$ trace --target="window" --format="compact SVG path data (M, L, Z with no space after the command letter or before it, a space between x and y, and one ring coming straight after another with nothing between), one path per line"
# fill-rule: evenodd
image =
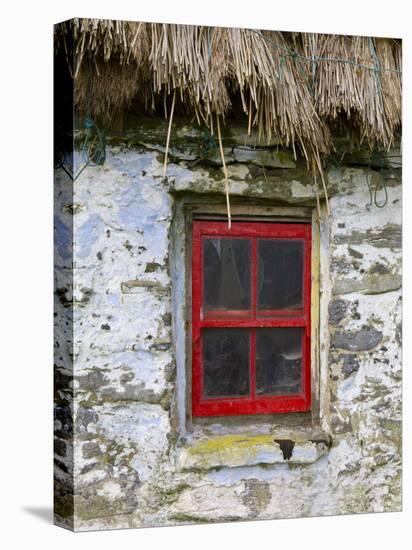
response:
M311 404L311 368L310 364L311 312L311 224L305 223L234 222L229 230L225 221L193 221L192 282L192 416L215 416L279 413L309 411Z

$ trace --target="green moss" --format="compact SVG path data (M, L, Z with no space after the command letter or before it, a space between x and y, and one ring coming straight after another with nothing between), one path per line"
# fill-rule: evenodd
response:
M166 504L170 504L174 503L185 490L193 488L189 484L182 482L175 486L170 486L166 489L159 487L156 488L157 496L158 500L160 501L162 505Z
M252 449L259 445L273 445L274 441L271 435L248 436L238 435L228 435L209 439L196 444L189 448L189 453L197 455L207 455L213 453L218 453L224 451L231 451L247 449Z
M72 518L74 511L74 503L73 488L67 487L62 483L55 478L54 497L54 513L62 518Z
M76 497L75 510L76 517L85 520L114 516L116 515L129 513L133 511L132 507L122 500L111 501L101 496L94 495L88 498Z
M177 522L186 523L190 523L207 524L213 522L213 520L208 519L198 518L194 516L188 515L190 514L178 513L180 514L176 514L172 515L170 519L173 520Z

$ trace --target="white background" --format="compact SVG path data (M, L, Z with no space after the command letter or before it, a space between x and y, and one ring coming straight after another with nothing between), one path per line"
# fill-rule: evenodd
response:
M362 547L374 549L411 548L411 526L408 522L411 509L411 413L410 336L411 302L409 298L411 265L408 241L411 237L410 146L411 95L410 44L408 1L348 0L332 1L275 1L251 0L247 3L233 0L169 1L74 0L49 2L13 0L2 3L0 33L0 138L1 142L0 199L0 369L0 474L0 540L3 548L111 548L122 549L137 545L141 548L164 549L282 548L287 550L321 548L358 550ZM404 513L258 522L74 534L51 525L52 480L52 105L52 24L74 16L95 17L183 23L193 23L316 32L381 35L404 38L404 241L405 245L404 262L404 373Z

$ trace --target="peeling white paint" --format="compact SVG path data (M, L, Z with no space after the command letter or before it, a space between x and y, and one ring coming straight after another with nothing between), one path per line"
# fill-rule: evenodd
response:
M75 412L76 427L74 450L76 493L80 498L88 494L91 512L106 499L119 515L75 518L77 530L232 519L297 517L400 509L400 446L401 380L400 349L401 289L371 295L362 290L338 294L349 281L362 281L376 267L394 277L401 275L401 252L398 246L401 186L388 186L389 202L385 208L370 207L364 169L346 167L329 171L329 184L339 188L340 194L330 197L331 216L323 219L321 233L321 339L320 402L322 430L332 436L332 447L326 450L308 438L295 445L291 461L285 460L278 446L260 450L252 456L212 463L204 470L193 460L180 472L176 444L185 452L191 436L186 419L185 303L187 298L182 264L185 260L183 210L172 193L187 191L224 197L223 179L215 176L222 171L213 167L213 178L205 166L190 167L190 163L169 162L165 181L161 157L154 150L109 149L104 167L87 167L75 183L73 198L64 178L56 178L61 207L57 212L56 288L61 289L57 303L58 336L62 344L58 367L63 375L71 372L64 359L72 352L69 339L73 336ZM290 168L289 187L251 177L247 163L228 165L232 196L265 198L283 203L314 200L313 188L297 180L298 175ZM329 347L335 332L358 331L369 326L383 334L376 348L355 353ZM347 312L335 327L328 323L328 306L335 299L347 300ZM231 434L263 435L273 433L271 423L233 427ZM211 434L224 436L231 429L215 420L207 430L196 427L194 439L207 440ZM74 300L74 335L67 335L64 322L71 296ZM66 281L71 259L71 208L73 212L74 252L73 289ZM355 355L358 367L348 375L342 371L343 355ZM98 443L95 454L84 452L85 443ZM70 465L71 456L56 456L61 463ZM56 420L57 433L64 429L64 418ZM288 428L273 434L287 438Z

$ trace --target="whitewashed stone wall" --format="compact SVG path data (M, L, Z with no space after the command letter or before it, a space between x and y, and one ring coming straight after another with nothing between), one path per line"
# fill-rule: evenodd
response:
M320 431L331 439L313 438L298 425L291 428L268 422L242 425L242 420L223 428L218 422L206 429L186 430L182 413L182 372L185 359L182 344L184 290L181 275L185 251L175 236L184 197L222 197L223 179L216 159L195 163L196 154L182 147L173 149L166 180L162 179L163 147L154 140L143 144L121 142L108 147L105 165L87 167L73 185L63 171L56 172L56 431L56 523L80 530L228 520L277 518L400 510L401 496L401 187L395 179L388 180L388 204L383 208L371 207L366 177L376 186L384 176L371 168L345 166L328 170L331 215L322 225L321 282L321 344L323 408ZM269 148L263 154L237 146L226 147L232 202L238 197L291 205L316 205L311 180L304 167L285 154ZM292 444L289 454L277 441L286 439ZM76 153L78 168L83 160Z

